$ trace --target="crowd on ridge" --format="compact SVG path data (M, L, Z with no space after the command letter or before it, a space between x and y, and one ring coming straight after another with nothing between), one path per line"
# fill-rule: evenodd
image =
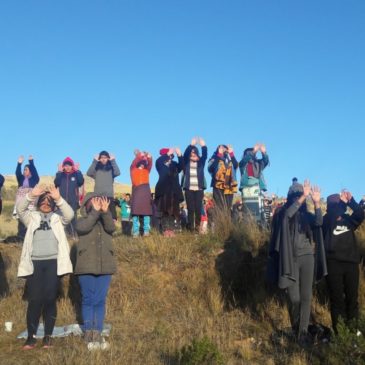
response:
M136 150L130 168L132 192L116 200L113 184L120 171L114 155L103 150L95 156L86 174L95 180L94 191L85 194L83 175L78 164L67 156L60 165L52 186L41 185L32 155L22 170L23 156L19 157L16 169L18 185L14 213L18 221L18 236L24 240L17 275L26 279L28 302L26 317L28 337L22 349L29 350L36 346L36 334L42 314L45 332L42 344L44 348L52 347L52 334L57 315L56 296L59 282L62 276L73 273L78 277L82 298L82 330L89 350L108 349L111 345L101 336L105 314L105 304L112 276L117 270L112 238L118 218L116 206L120 206L121 233L135 237L149 237L152 226L166 237L173 237L181 228L181 221L191 232L203 234L208 231L209 211L220 211L234 218L238 214L250 214L244 203L252 198L271 202L264 194L267 189L263 171L270 163L265 145L258 143L253 148L246 148L239 163L231 145L219 145L208 161L208 149L204 140L196 136L182 153L179 148L161 148L155 164L159 177L153 194L149 179L154 160L149 152ZM364 219L364 201L357 203L351 193L344 190L327 197L327 213L322 216L320 188L306 180L301 185L295 177L290 186L285 203L275 209L272 220L267 276L268 280L287 292L293 337L301 346L310 346L312 339L308 331L313 283L325 276L329 292L332 326L335 334L340 318L355 329L359 311L358 300L360 251L354 233ZM204 170L206 163L211 177L212 199L204 195L207 186ZM76 262L71 263L69 240L75 241ZM242 203L234 206L233 199L238 190L242 193ZM313 203L314 214L307 209L307 200ZM266 224L271 218L270 213L262 217ZM0 174L0 192L5 178ZM181 204L185 201L187 213L181 209ZM238 182L237 173L238 168L242 177Z

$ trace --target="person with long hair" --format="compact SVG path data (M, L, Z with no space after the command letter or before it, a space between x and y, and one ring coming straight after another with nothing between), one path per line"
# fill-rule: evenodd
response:
M317 269L316 276L317 280L326 274L325 258L321 228L323 220L320 204L320 189L316 186L311 187L310 183L307 179L303 185L295 182L290 186L285 204L274 216L270 246L270 253L271 259L275 259L275 269L271 273L274 277L269 278L282 289L287 290L289 311L292 330L294 335L301 345L305 346L311 344L311 339L308 333L312 294L312 286L314 278L315 265ZM314 215L308 211L306 201L310 197L314 205Z
M213 199L217 208L230 210L232 206L234 194L237 192L238 185L236 177L236 171L238 167L238 163L235 157L232 146L228 145L219 145L210 159L208 163L208 170L212 177L211 186L213 189Z
M188 229L193 232L199 233L201 218L204 193L205 185L204 169L207 158L207 147L204 140L201 138L193 138L190 145L186 149L183 156L184 158L184 165L182 186L184 190L188 214ZM197 147L198 142L201 147L201 156Z
M20 219L27 228L18 269L18 277L25 277L28 305L26 317L28 336L23 348L25 350L33 349L36 345L36 335L41 314L44 321L44 329L43 348L51 347L51 337L55 324L57 313L56 299L61 276L72 272L72 264L70 258L70 250L64 228L72 219L74 214L73 210L61 196L58 188L52 187L48 189L37 185L24 198L19 200L16 207ZM36 210L29 210L30 203L36 205Z
M23 199L27 193L31 191L39 182L39 176L36 168L34 163L34 159L31 154L28 159L28 164L25 164L22 173L22 165L24 161L24 156L20 155L18 159L16 169L16 176L18 185L18 189L16 195L13 217L18 219L18 226L17 235L18 239L23 240L26 232L26 228L22 222L19 218L16 212L16 206L19 200ZM32 204L28 207L31 208Z

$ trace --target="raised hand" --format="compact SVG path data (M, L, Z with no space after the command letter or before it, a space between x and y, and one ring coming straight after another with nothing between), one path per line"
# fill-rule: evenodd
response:
M203 138L199 137L199 143L201 147L205 146L206 144Z
M18 162L18 163L22 164L24 161L24 157L22 154L20 157L19 155Z
M32 189L31 193L32 197L38 197L44 193L45 191L46 190L44 185L42 184L38 184Z
M110 203L109 199L106 197L104 196L99 199L100 205L100 210L104 213L106 213L108 210Z
M91 203L94 210L99 211L100 211L101 207L100 202L100 198L98 197L94 197L91 199Z
M308 197L309 196L311 192L311 188L310 181L307 179L306 179L303 184L303 193L304 197Z
M347 200L350 201L352 198L352 193L350 191L346 191Z
M340 194L340 199L346 204L348 203L347 192L345 189L343 189Z
M97 161L99 161L99 154L95 154L97 155L94 155L94 159Z
M33 160L33 156L31 155L29 155L28 159L29 161Z
M114 154L110 154L110 158L109 159L110 161L115 160L115 155Z
M256 143L253 149L253 152L256 153L259 151L261 145L258 143Z
M262 145L261 143L260 148L261 153L266 153L266 147L263 143Z
M314 206L319 206L321 197L321 193L320 188L316 185L314 185L311 189L311 195L313 202L316 205Z
M63 165L64 164L60 163L58 165L58 171L61 172L63 171Z
M228 145L227 148L228 146L228 152L229 154L234 153L234 151L232 145Z
M194 136L191 141L191 145L194 146L197 144L197 140Z
M175 149L177 156L181 156L182 155L181 151L179 147L176 147Z
M57 188L54 186L50 186L49 189L49 194L54 201L58 201L61 197L59 190L59 188Z
M167 153L169 156L174 154L174 148L172 147L170 147L168 153Z
M78 162L74 164L74 168L76 172L77 171L80 169L80 162L79 164Z

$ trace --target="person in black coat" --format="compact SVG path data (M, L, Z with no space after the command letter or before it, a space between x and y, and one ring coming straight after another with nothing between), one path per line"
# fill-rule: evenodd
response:
M160 150L160 156L155 163L159 178L155 188L155 203L161 219L161 226L164 236L173 236L178 224L180 212L179 205L184 199L178 176L184 167L184 162L183 157L179 148L164 148ZM177 154L178 162L174 161L174 152Z
M74 163L74 162L70 157L66 157L63 161L59 166L59 170L56 174L54 182L55 186L59 188L61 196L64 198L74 211L74 217L70 224L67 226L66 231L68 235L74 239L76 238L76 234L75 227L77 216L77 211L80 207L79 202L80 198L79 193L79 189L84 183L84 177L79 169L79 165Z

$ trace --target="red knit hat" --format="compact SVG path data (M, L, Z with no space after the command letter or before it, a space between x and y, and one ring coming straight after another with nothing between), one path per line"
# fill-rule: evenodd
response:
M169 148L163 148L161 149L160 150L160 155L164 155L168 153L169 152Z
M67 165L74 166L74 162L70 157L66 157L63 161L62 166Z

